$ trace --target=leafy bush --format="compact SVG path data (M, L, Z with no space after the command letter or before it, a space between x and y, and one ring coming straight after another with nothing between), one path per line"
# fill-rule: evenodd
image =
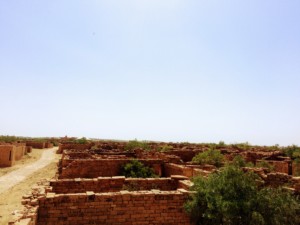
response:
M220 142L216 145L219 147L225 147L226 145L224 141L218 141Z
M254 164L250 162L246 162L244 158L240 155L236 155L238 156L235 156L233 160L229 164L239 168L244 167L254 167Z
M125 147L125 150L128 151L133 151L135 149L141 148L145 150L149 150L151 149L149 145L144 141L142 142L138 141L135 139L136 140L132 140L127 143Z
M283 149L283 153L287 156L293 159L300 158L300 147L296 145L292 145L290 146L284 147Z
M218 167L219 167L223 164L224 158L224 157L219 150L216 150L211 148L211 149L208 150L204 152L200 153L193 157L192 162L198 163L198 164L202 165L207 164L214 165Z
M74 141L76 142L75 143L81 144L85 144L89 142L88 141L85 137L83 137Z
M299 224L299 216L296 211L300 209L298 199L287 192L280 189L258 188L256 182L258 176L251 172L245 173L238 167L230 166L226 166L218 173L211 174L206 178L200 177L194 178L194 185L191 191L195 191L191 198L186 202L185 207L186 211L190 214L192 221L196 224L206 225L209 224L224 225L261 224L270 224L274 225L289 224Z
M15 142L21 139L15 136L10 136L6 135L8 136L0 136L0 142L6 142L7 143L11 142Z
M256 165L255 165L251 162L246 162L244 158L240 155L238 155L228 164L238 168L245 167L261 167L265 168L269 171L273 171L274 170L274 166L267 162L268 161L263 160L256 163Z
M259 167L266 168L269 172L274 170L274 166L267 162L268 161L263 160L258 162L257 162L255 167Z
M132 161L124 165L121 169L121 174L126 177L141 178L153 177L157 177L158 176L154 173L153 169L146 166L137 160L130 160Z

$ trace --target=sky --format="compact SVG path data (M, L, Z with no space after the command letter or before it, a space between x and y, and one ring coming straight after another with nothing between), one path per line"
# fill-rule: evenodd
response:
M0 135L9 135L42 137L47 136L71 136L95 138L133 140L131 139L181 142L216 142L235 143L246 142L259 145L300 145L300 25L300 0L278 0L133 0L54 0L50 1L30 0L1 0L0 5L0 93L1 99L0 122Z

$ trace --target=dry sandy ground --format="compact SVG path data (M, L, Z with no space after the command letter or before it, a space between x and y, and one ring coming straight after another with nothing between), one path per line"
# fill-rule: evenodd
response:
M27 155L23 156L21 160L15 162L17 163L12 167L10 167L0 168L0 176L2 176L8 173L13 171L30 164L38 160L41 156L43 152L43 150L39 149L32 149L32 152Z
M30 193L31 189L32 185L33 186L39 181L46 178L50 178L49 179L54 177L56 172L57 172L57 162L61 155L55 155L55 159L47 166L35 172L29 176L24 180L8 190L0 194L0 224L3 225L8 223L13 217L12 212L16 210L20 210L22 207L21 203L22 197L25 193ZM30 162L26 164L26 165L30 164Z

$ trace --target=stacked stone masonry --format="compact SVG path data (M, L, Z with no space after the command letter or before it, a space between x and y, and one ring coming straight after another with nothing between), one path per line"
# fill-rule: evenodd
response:
M170 191L166 192L154 191L134 192L122 191L124 192L108 193L100 193L88 192L85 194L69 194L61 195L49 194L44 198L39 200L38 221L37 225L47 225L60 224L69 225L78 224L76 225L93 224L120 225L144 224L147 225L153 224L164 224L169 225L176 224L186 225L190 224L188 215L184 212L183 205L187 197L186 193L178 191Z
M122 166L131 161L131 159L122 159L118 158L116 159L66 159L61 162L61 167L59 171L60 172L59 177L60 179L67 178L76 178L80 177L85 178L96 178L100 176L107 177L121 175L120 172ZM161 175L162 173L162 167L163 161L154 159L155 160L147 159L142 159L141 162L149 167L153 168L156 174Z
M193 184L190 179L195 176L206 176L218 169L211 165L195 165L191 160L195 155L208 149L209 145L186 144L180 143L149 143L150 149L159 149L160 145L169 146L169 150L164 152L136 150L125 152L125 142L97 142L85 144L69 143L60 144L58 153L62 153L62 157L59 163L57 178L50 181L43 189L42 193L35 193L34 197L27 197L22 201L33 213L23 217L23 219L33 218L25 225L72 224L160 224L190 224L189 217L183 209L184 203L191 193L189 189ZM260 176L264 185L275 187L289 184L288 188L296 194L300 194L300 177L292 177L296 172L298 164L293 163L289 158L285 157L278 151L271 152L263 147L251 148L247 150L235 146L227 148L223 147L218 148L227 159L232 160L238 153L247 161L255 164L261 161L267 161L273 166L275 171L271 172L264 168L242 168L246 171L252 170ZM126 178L120 175L120 168L133 159L135 159L154 169L159 178Z
M8 144L3 144L5 145L0 145L0 167L9 167L14 165L16 161L20 160L27 152L27 148L26 148L25 144L14 144L16 145Z
M52 187L52 191L58 194L67 193L84 193L88 191L92 191L96 193L103 192L116 192L129 189L134 190L146 190L157 189L165 191L173 190L177 190L178 183L176 179L168 178L127 178L120 176L122 177L102 177L91 179L83 179L79 178L75 179L59 179L50 181L50 186Z

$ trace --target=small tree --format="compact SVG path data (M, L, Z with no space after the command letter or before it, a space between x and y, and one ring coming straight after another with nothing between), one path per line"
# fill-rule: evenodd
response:
M300 158L300 147L296 145L292 145L290 146L284 147L283 149L283 153L287 156L293 159Z
M246 167L247 165L247 164L244 158L240 155L236 155L233 159L231 163L230 161L230 164L236 167Z
M185 208L190 214L193 222L200 225L213 224L218 225L222 224L226 225L259 224L273 224L277 225L284 224L299 224L299 216L296 211L299 210L299 203L296 198L287 192L277 189L273 189L265 188L259 189L256 183L258 176L250 172L243 172L240 168L230 165L223 168L220 172L209 175L208 178L198 177L194 179L194 185L192 189L195 193L190 200L186 203Z
M75 142L79 144L86 144L88 142L86 138L84 137L81 138L76 140Z
M142 163L137 160L131 160L130 162L124 165L121 169L121 174L125 176L126 177L141 178L156 177L158 176L154 173L153 169L146 166Z
M226 145L224 141L219 141L219 144L218 142L217 147L226 147Z
M200 153L193 157L192 162L193 162L197 163L201 165L208 164L214 165L218 167L220 167L222 164L224 160L224 157L219 150L216 150L211 148L211 149L208 150L204 152Z

